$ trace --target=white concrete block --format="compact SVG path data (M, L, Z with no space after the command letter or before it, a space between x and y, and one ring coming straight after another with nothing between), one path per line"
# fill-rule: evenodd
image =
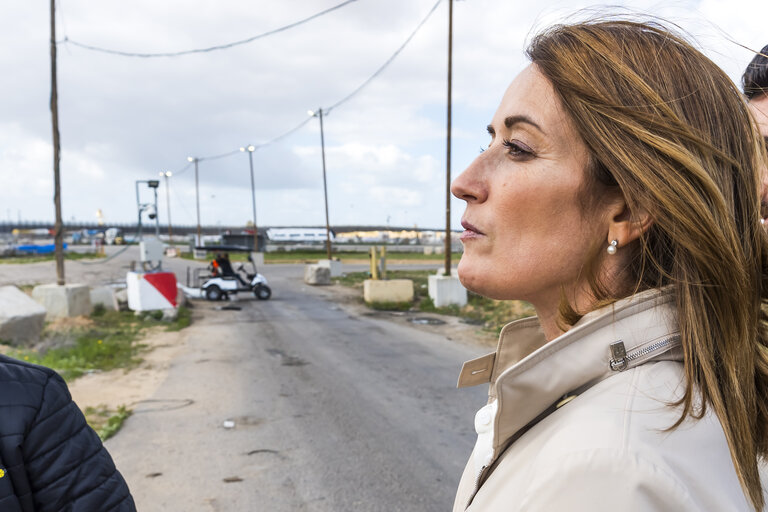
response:
M32 292L32 298L39 303L46 309L47 313L46 319L51 320L57 318L68 317L72 317L91 314L92 309L90 299L90 289L87 285L77 284L68 284L61 286L54 284L39 285L34 288Z
M126 277L128 301L128 307L134 311L162 310L175 308L178 291L175 275L171 272L154 272L150 273L128 272Z
M324 259L320 259L317 264L323 267L329 268L331 277L340 277L342 274L342 262L338 260L330 259L332 260Z
M467 304L467 292L456 275L446 276L438 274L438 275L428 275L428 293L433 302L436 307L441 307L451 305L463 306Z
M434 247L430 245L428 245L423 247L423 251L425 255L430 255L434 254Z
M14 286L2 286L0 290L0 340L18 344L27 341L38 340L44 326L46 311L44 307Z
M90 289L90 294L91 308L95 307L97 304L101 304L107 310L117 310L117 302L115 299L115 288L110 286L98 286Z
M264 253L262 252L252 252L250 253L254 264L257 268L257 269L264 265Z
M364 301L369 303L380 302L408 302L413 300L414 293L413 286L413 281L408 279L376 280L369 279L364 281L364 285L363 289L364 293Z
M304 282L311 285L327 285L331 284L330 273L330 269L316 264L305 265Z

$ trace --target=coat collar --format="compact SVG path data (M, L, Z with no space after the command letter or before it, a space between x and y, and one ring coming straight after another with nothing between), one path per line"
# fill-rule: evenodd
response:
M459 379L459 387L490 383L488 412L492 415L492 427L482 434L486 448L482 461L494 460L519 431L532 422L565 395L580 391L608 377L615 371L611 369L611 344L621 340L629 353L678 334L672 295L668 290L648 290L587 314L568 331L547 344L536 317L525 319L509 324L502 329L496 352L465 363ZM629 364L630 368L651 359L681 359L678 341L670 348L656 351Z

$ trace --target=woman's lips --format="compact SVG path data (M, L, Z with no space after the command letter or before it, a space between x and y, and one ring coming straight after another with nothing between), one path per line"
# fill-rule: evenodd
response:
M486 235L476 227L470 223L466 221L462 220L461 224L465 230L460 236L461 241L463 242L467 240L475 239Z

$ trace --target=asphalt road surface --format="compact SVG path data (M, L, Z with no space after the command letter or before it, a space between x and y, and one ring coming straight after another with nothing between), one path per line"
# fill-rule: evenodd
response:
M455 389L461 363L490 350L375 316L367 316L361 308L335 302L327 289L310 287L301 282L303 266L269 265L262 269L274 290L271 301L242 300L234 303L197 302L183 352L173 362L167 377L152 399L139 405L117 436L106 444L130 486L140 511L450 511L457 482L475 439L473 420L475 411L485 403L487 388ZM223 305L239 306L241 310L216 310Z

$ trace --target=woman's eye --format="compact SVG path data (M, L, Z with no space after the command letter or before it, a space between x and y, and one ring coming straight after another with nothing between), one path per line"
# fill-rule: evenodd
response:
M487 146L483 147L485 146L480 146L479 151L479 153L483 153L487 148Z
M523 144L518 141L504 140L503 144L507 149L508 154L514 157L528 157L533 156L533 151L529 148Z

